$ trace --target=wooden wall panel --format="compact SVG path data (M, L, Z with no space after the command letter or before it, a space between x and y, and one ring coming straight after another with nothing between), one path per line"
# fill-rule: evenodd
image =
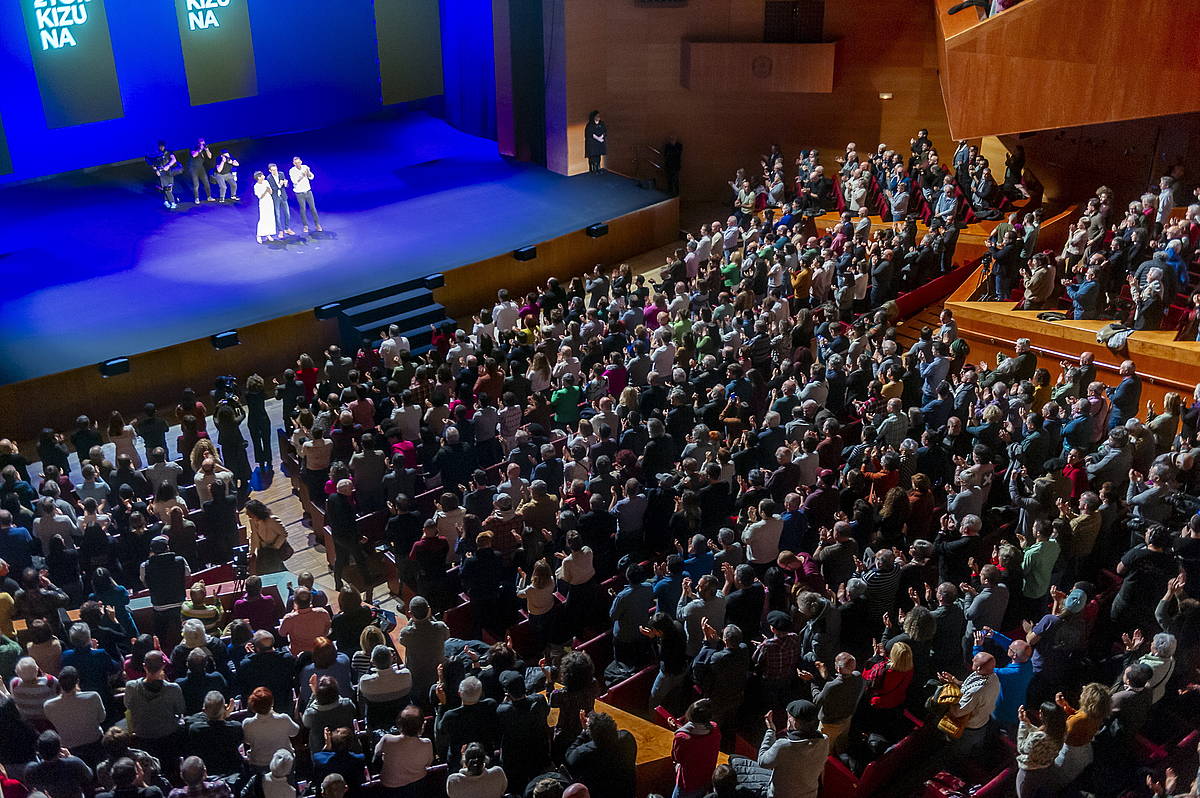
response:
M1190 34L1200 28L1200 4L1157 0L1140 0L1136 3L1086 0L1027 0L985 21L964 27L962 19L972 12L949 16L944 13L947 0L934 1L941 33L943 86L951 131L956 138L972 138L1166 115L1200 110L1200 38Z
M130 373L104 379L94 365L0 387L0 417L3 421L2 434L24 442L33 440L44 424L68 431L74 428L74 419L82 413L103 422L114 408L120 410L128 421L138 418L145 401L153 401L163 408L173 408L178 401L181 388L190 386L201 394L211 389L217 375L236 375L240 380L257 371L267 380L293 365L298 354L307 351L317 359L324 348L339 341L336 322L317 320L311 310L238 329L241 345L218 351L213 349L207 338L132 356Z
M1091 196L1098 186L1107 185L1115 192L1117 203L1122 206L1153 186L1157 194L1157 179L1178 164L1185 165L1184 184L1179 196L1191 199L1192 188L1200 177L1195 165L1200 161L1200 113L1186 114L1043 131L1022 136L1006 136L1001 139L1010 151L1019 144L1025 148L1028 167L1044 185L1046 197L1052 200L1077 200Z
M825 38L840 40L834 89L830 94L782 94L766 98L737 91L701 92L685 90L679 83L683 41L754 41L762 38L763 0L692 0L683 8L645 8L626 0L564 0L568 41L576 44L567 54L568 102L574 129L567 129L570 173L584 170L582 129L588 109L600 108L609 126L609 165L613 170L632 175L636 145L660 147L669 135L676 134L684 144L682 185L685 196L710 200L723 197L724 184L739 167L757 168L758 158L776 141L791 159L800 148L819 147L831 158L853 139L865 150L883 141L901 148L922 127L928 127L938 146L952 152L937 75L936 31L931 9L915 7L912 0L873 0L868 11L856 0L826 0ZM893 92L894 100L880 101L879 92Z
M694 92L797 93L829 93L833 91L837 43L797 44L749 42L700 42L684 41L682 45L680 85Z
M597 264L608 266L678 239L679 233L678 199L670 199L609 221L609 235L592 239L582 230L539 244L537 259L519 263L508 253L445 273L446 285L436 293L436 298L455 318L468 318L482 307L494 304L497 290L506 288L513 294L535 289L551 276L564 280L589 271Z

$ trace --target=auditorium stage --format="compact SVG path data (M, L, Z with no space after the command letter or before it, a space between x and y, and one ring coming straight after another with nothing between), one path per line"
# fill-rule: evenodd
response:
M138 163L80 172L0 190L0 268L5 276L0 288L0 385L94 364L110 358L135 354L292 314L350 295L490 258L527 244L537 244L663 201L665 196L613 174L564 176L498 156L495 142L467 135L426 114L409 114L397 119L345 125L230 145L239 162L240 204L193 203L186 174L176 179L177 211L163 208L150 170ZM299 154L314 171L313 191L325 232L293 237L288 243L257 244L254 238L258 212L251 175L272 161L284 168ZM293 230L301 231L298 211L292 199ZM169 142L181 152L188 142Z

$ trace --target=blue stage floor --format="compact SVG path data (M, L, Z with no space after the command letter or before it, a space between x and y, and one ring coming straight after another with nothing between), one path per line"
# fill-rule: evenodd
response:
M191 184L177 178L178 211L163 208L148 168L138 165L106 168L0 190L0 320L0 385L159 348L285 315L424 274L447 270L620 216L664 198L611 174L566 177L497 156L495 143L467 135L434 118L417 113L397 120L356 124L254 141L232 149L240 162L240 204L191 203ZM298 154L314 169L313 191L326 233L295 237L287 244L256 244L257 205L250 187L252 173L272 160L285 169ZM293 229L300 231L299 214L292 201Z

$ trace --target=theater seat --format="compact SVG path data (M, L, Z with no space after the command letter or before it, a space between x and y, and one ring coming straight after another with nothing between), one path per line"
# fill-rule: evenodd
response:
M822 777L821 798L853 798L858 795L859 785L859 779L838 758L831 756L826 759Z
M650 692L658 670L658 665L649 665L610 688L599 700L610 705L634 714L641 714L645 712L649 702Z
M1015 780L1018 768L1010 766L981 786L973 794L973 798L998 798L1011 794L1011 786Z

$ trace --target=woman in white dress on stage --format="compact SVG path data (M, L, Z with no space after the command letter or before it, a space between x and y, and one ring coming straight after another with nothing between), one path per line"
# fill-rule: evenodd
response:
M268 241L274 240L277 233L276 221L271 187L262 171L255 171L254 176L255 183L253 189L258 200L259 212L259 219L257 227L257 237L258 243L263 243L264 239Z

